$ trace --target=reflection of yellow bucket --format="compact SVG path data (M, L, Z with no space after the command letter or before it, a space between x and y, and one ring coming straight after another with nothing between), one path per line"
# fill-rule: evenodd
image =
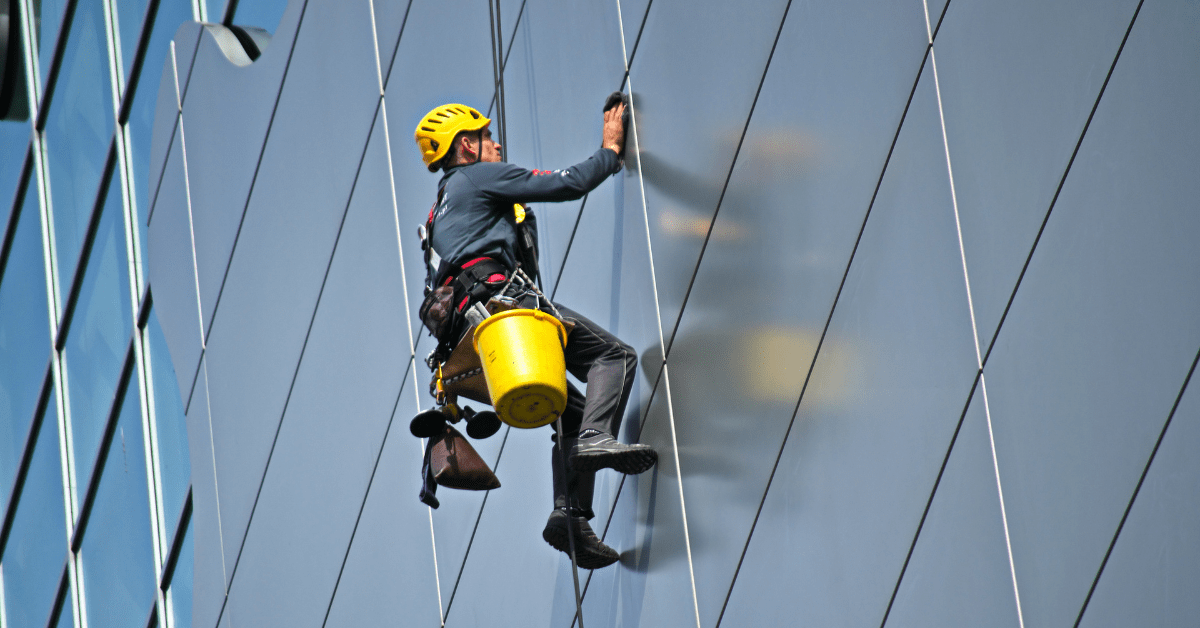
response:
M491 316L478 325L473 338L474 347L480 357L492 402L499 417L508 424L520 428L534 428L553 422L566 408L566 381L563 348L567 342L564 326L554 317L538 310L514 309Z

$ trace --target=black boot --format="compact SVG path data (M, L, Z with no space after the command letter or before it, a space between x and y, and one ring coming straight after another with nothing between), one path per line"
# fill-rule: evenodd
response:
M657 453L651 446L640 444L624 444L614 439L611 435L593 430L586 430L570 447L570 466L579 471L594 471L604 468L611 468L625 474L639 474L651 468L657 462Z
M602 542L596 535L584 517L580 516L569 516L566 510L556 508L551 514L543 531L543 539L555 549L569 554L571 540L567 534L573 534L576 563L580 568L592 570L610 565L618 561L620 556L615 550Z

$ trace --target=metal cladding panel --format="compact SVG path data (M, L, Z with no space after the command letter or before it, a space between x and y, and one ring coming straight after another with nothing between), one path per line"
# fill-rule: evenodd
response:
M975 377L976 363L932 73L926 64L807 388L724 615L730 625L832 624L872 625L880 621ZM764 607L763 598L779 601Z
M438 579L434 577L434 552L443 550L430 536L431 518L442 516L440 510L431 512L417 500L423 441L413 438L408 431L408 422L417 411L411 372L395 394L395 415L386 438L381 444L382 450L353 538L345 557L345 566L328 612L327 627L356 628L404 618L402 623L415 626L435 626L440 624ZM446 502L460 498L456 491L442 490L441 497ZM442 572L440 579L453 579L457 572Z
M231 588L229 608L237 625L318 625L333 596L334 588L386 434L404 441L410 416L395 414L399 385L410 368L409 331L403 322L404 294L395 278L399 274L383 127L376 121L328 275L262 485ZM235 426L225 425L221 429L235 435ZM414 489L406 503L416 506Z
M176 134L173 139L150 220L146 269L156 312L168 344L184 407L190 409L203 342L201 334L188 207L188 198L180 136ZM168 118L174 126L176 118L172 113ZM161 126L164 120L158 119L155 126Z
M699 12L691 2L658 1L650 5L647 20L630 71L629 85L635 109L637 163L632 165L644 180L644 186L626 185L626 206L647 204L663 332L670 342L706 233L712 221L775 38L784 15L785 2L768 2L754 8L754 20L747 20L744 7L734 3L714 3Z
M295 2L288 8L270 46L252 64L232 32L219 25L204 25L186 90L181 82L183 112L201 300L206 330L213 329L213 316L229 267L232 253L248 211L261 201L250 202L251 196L262 194L263 176L272 164L270 153L263 150L268 134L277 142L287 143L296 141L286 128L273 127L277 103L286 74L305 2ZM328 123L331 113L314 110L327 98L339 95L336 81L313 103L312 132L337 127ZM305 98L300 96L290 107L303 107ZM341 59L334 50L319 53ZM313 33L321 30L308 23Z
M1009 562L983 396L977 387L941 480L886 622L891 627L937 627L972 626L1006 628L1020 625ZM901 574L897 569L892 575L897 578Z
M668 357L688 511L702 514L689 521L702 626L716 624L782 443L802 395L806 405L835 406L853 394L849 387L804 387L826 323L919 71L926 40L922 13L902 4L874 10L862 2L792 6L725 194ZM852 361L853 349L843 339L831 334L819 348L823 359ZM930 198L945 198L943 189Z
M1200 537L1194 524L1200 517L1200 502L1194 499L1196 482L1200 475L1200 458L1194 454L1200 444L1200 384L1193 373L1192 381L1175 412L1174 417L1119 537L1080 625L1086 627L1142 625L1153 626L1185 626L1200 623L1200 602L1194 594L1195 585L1200 579Z
M189 411L187 417L189 456L191 461L192 513L190 520L194 548L190 597L192 627L215 627L225 598L228 569L232 567L225 564L223 554L223 532L219 517L218 490L213 463L212 436L207 398L208 383L206 370L202 362L198 375L196 401Z
M1078 1L1047 5L1033 0L999 4L970 0L955 0L949 7L935 43L949 151L954 168L955 182L977 325L983 343L989 342L996 332L1005 307L1051 203L1137 4L1135 0Z
M296 375L339 234L343 226L379 102L367 5L351 11L339 5L317 4L308 6L304 29L297 38L292 64L273 123L249 206L243 222L207 346L216 461L227 566L235 563L285 410L298 391ZM273 51L287 52L278 38L261 60ZM193 176L193 187L219 184L214 179L198 184ZM226 66L231 73L242 69Z
M1200 130L1193 108L1200 91L1200 61L1191 51L1198 14L1194 6L1146 3L1141 9L986 366L1001 474L1009 501L1009 524L1025 619L1030 624L1064 624L1074 622L1200 345L1200 290L1194 269L1200 268L1200 217L1193 210L1200 186L1194 174L1200 161Z

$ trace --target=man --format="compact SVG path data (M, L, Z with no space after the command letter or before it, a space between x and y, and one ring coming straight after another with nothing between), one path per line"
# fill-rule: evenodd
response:
M453 303L460 313L496 294L518 268L534 276L537 268L536 222L522 205L529 202L555 202L579 199L621 168L620 154L624 143L623 103L605 110L602 147L588 159L566 170L534 171L501 162L501 145L493 140L488 118L469 106L449 104L431 110L418 125L414 136L429 171L445 171L438 185L438 197L426 225L427 294L441 286L453 286ZM634 349L579 313L555 302L564 319L574 324L564 351L567 370L588 384L586 397L568 383L567 408L559 419L568 466L563 470L559 445L553 445L554 507L542 536L554 548L567 553L573 535L578 566L592 570L618 561L618 553L598 539L590 526L595 471L608 467L629 475L644 472L655 464L658 454L648 445L619 443L616 439L636 372L637 357ZM453 347L467 327L461 320L437 339Z

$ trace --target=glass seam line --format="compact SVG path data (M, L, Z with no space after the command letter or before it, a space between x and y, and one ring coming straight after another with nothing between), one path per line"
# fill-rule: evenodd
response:
M1078 628L1081 622L1116 544L1154 461L1171 423L1186 391L1200 359L1199 349L1186 375L1169 413L1135 487L1098 569L1094 579L1082 604L1078 615L1073 625Z
M166 164L169 158L170 145L173 145L176 132L176 128L173 124L167 140L167 153L163 155L163 163L153 187L153 192L148 195L149 206L147 213L147 223L152 222L162 184L165 178ZM189 77L182 87L182 93L180 93L180 86L176 84L177 120L182 114L181 100L186 99L187 91L190 84L191 70L198 55L198 49L203 30L197 33L196 40L192 47L192 56L189 67ZM173 64L173 76L177 79L177 67ZM175 48L175 41L171 40L171 47Z
M1145 0L1139 0L1132 17L1088 116L1058 184L1042 222L998 323L987 350L984 354L982 364L986 365L1027 271L1043 234L1084 140L1124 48Z
M229 587L231 588L245 547L273 456L287 413L311 335L340 241L349 211L366 156L368 143L365 138L363 149L347 199L314 306L283 406L263 469L255 496L229 577ZM374 130L375 121L379 116L379 104L371 118L371 123L364 137L369 139ZM227 605L228 595L225 596L218 619L219 623Z
M44 414L52 401L50 397L54 390L53 367L52 356L48 361L31 423L26 436L9 496L9 501L0 524L0 560L4 557L8 540L15 520L15 516L19 501L24 492L24 487L32 461L32 457L44 420Z
M148 0L146 9L143 14L139 31L139 37L135 47L128 80L124 86L124 92L120 98L117 116L117 125L124 125L128 121L133 99L138 89L146 55L149 47L149 41L152 35L160 0Z
M802 386L790 420L786 429L757 509L723 603L716 625L719 627L727 608L767 498L784 451L806 392L834 315L847 281L859 247L884 179L922 74L930 46L926 46L909 94L903 109L890 145L884 160L872 194L834 297Z
M974 346L991 452L1002 523L1019 627L1024 628L1023 614L1008 522L1007 513L998 461L992 420L978 338L978 332L963 238L950 152L939 79L936 62L936 54L929 17L927 0L922 1L927 32L931 66L933 73L943 145L944 149L958 244L963 273Z

